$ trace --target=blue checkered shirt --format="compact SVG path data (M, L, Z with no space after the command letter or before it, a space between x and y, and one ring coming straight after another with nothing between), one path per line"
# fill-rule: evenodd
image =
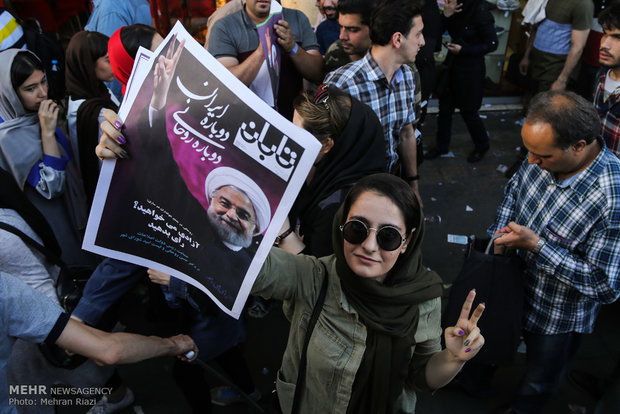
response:
M555 180L553 175L526 161L508 183L505 189L504 197L497 211L494 224L488 229L490 235L512 221L528 227L545 240L545 244L538 256L528 251L518 251L527 264L526 302L524 327L527 331L539 334L555 334L571 332L590 333L601 305L615 301L620 295L620 160L601 143L603 149L594 161L584 170L562 183Z
M400 133L404 126L411 124L415 121L415 87L414 74L411 68L406 65L401 66L395 73L390 84L369 50L364 58L341 67L329 73L325 79L325 83L332 84L336 86L370 106L376 113L383 127L390 172L398 159L397 149L399 144Z

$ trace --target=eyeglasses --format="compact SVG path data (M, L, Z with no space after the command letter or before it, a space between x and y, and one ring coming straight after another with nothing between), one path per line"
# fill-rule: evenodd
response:
M344 239L348 242L354 244L360 244L366 240L371 230L375 230L377 243L382 250L389 251L393 251L397 249L406 241L407 237L403 237L400 232L396 227L388 225L377 228L369 228L364 222L354 219L353 219L340 226Z

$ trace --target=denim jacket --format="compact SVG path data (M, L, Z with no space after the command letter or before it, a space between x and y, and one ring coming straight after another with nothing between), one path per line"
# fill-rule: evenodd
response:
M252 289L252 294L284 300L284 313L291 323L287 345L276 381L276 387L283 413L290 413L293 399L306 328L325 276L329 279L325 302L308 346L306 375L300 406L300 413L345 413L351 396L353 382L365 351L366 329L358 314L347 301L336 273L335 255L318 259L312 256L292 255L274 247L270 253ZM440 298L436 298L420 304L420 317L415 337L416 345L412 348L409 375L396 407L398 413L415 413L416 390L429 390L425 376L425 367L432 354L441 351Z

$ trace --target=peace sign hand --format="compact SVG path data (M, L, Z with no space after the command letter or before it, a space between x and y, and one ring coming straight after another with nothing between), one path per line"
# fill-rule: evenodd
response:
M159 56L154 68L154 90L151 102L151 106L156 109L162 109L165 105L168 92L175 70L185 43L185 38L181 41L177 49L174 48L176 39L176 34L170 42L170 45L165 56Z
M485 341L477 324L485 308L485 303L478 304L470 318L471 310L476 293L474 288L469 293L464 303L458 320L456 326L446 328L444 335L445 335L446 349L456 358L462 361L467 361L474 357L483 346Z

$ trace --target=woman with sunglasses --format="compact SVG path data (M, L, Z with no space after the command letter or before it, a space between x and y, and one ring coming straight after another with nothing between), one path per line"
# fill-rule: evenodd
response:
M349 193L334 220L331 233L335 254L319 259L310 256L289 254L281 249L272 249L252 289L254 294L284 300L284 313L291 322L288 343L276 382L278 397L283 412L411 413L415 412L416 390L435 390L447 384L459 371L465 362L475 356L485 342L476 323L485 309L482 303L470 314L475 292L468 295L456 325L445 330L446 349L441 349L440 309L442 288L441 279L423 265L421 252L424 224L419 203L407 183L392 175L376 174L359 180ZM312 312L325 277L327 286L324 303L308 343L306 355L306 372L298 383L298 373L309 316ZM292 409L296 386L302 387L297 396L298 410Z

